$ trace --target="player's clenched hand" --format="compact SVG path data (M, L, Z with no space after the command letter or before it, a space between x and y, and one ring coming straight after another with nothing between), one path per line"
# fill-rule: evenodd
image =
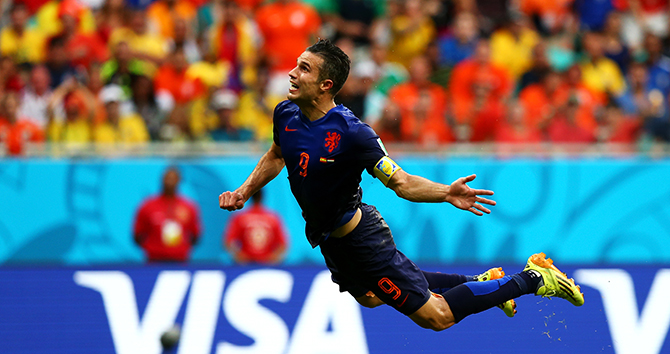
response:
M494 195L493 191L480 189L472 189L466 184L475 179L477 175L472 175L459 178L450 185L447 201L454 205L457 208L469 211L479 216L483 215L483 213L489 214L491 210L480 204L496 205L495 201L485 198L479 197L482 195Z
M227 191L219 195L219 200L220 208L230 211L237 210L243 208L246 201L244 197L241 193Z

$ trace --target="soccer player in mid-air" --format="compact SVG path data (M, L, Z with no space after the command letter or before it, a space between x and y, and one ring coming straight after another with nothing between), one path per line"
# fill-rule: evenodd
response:
M402 198L414 202L445 202L480 216L491 211L484 205L495 205L494 201L481 196L493 196L493 191L470 188L467 184L475 179L475 175L459 178L448 186L406 173L390 158L377 134L344 106L335 104L334 97L342 87L349 74L350 61L346 54L327 40L319 40L300 55L296 66L289 74L290 88L286 100L277 105L274 112L274 141L245 182L234 191L227 191L219 195L220 208L231 211L241 209L250 197L274 178L286 166L291 190L302 210L306 225L306 235L313 248L319 246L334 281L365 307L375 307L385 303L406 315L420 326L439 331L450 327L467 316L495 306L501 307L510 318L516 311L513 299L525 294L561 297L580 307L584 302L583 295L574 281L558 270L543 253L532 255L523 271L509 276L494 268L479 276L424 272L396 248L390 229L375 207L362 203L361 174L366 170Z

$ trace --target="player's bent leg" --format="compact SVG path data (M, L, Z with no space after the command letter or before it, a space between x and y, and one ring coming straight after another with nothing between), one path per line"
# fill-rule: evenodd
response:
M362 296L358 297L355 298L358 303L363 306L367 308L374 308L379 306L385 304L382 300L375 296L373 292L368 292L367 294Z
M437 294L432 294L428 301L418 310L409 316L410 318L422 328L431 329L435 331L439 331L444 330L452 326L456 323L454 316L449 305L441 295Z
M502 267L495 267L497 268L492 268L481 274L474 276L477 281L486 281L499 279L505 276L505 273L502 269ZM510 299L496 306L502 310L509 317L514 317L517 312L516 307L516 303L514 299Z

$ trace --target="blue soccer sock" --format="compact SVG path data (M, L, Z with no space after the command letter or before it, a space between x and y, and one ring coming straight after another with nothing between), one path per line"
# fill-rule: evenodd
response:
M423 274L428 282L430 290L435 293L439 294L445 292L449 289L466 282L475 280L473 276L469 276L458 274L452 274L436 272L430 272L422 271Z
M449 305L457 323L470 314L478 313L495 306L525 294L534 293L541 278L526 271L494 280L482 282L468 282L457 286L441 294L445 299Z

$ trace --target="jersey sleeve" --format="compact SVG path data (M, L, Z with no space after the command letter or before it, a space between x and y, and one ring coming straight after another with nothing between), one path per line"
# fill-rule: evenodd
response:
M356 158L359 165L366 169L368 173L374 177L376 177L373 171L375 166L380 159L388 155L388 154L381 140L374 130L368 125L364 123L356 124L352 130L354 142L356 149Z
M273 114L273 141L277 146L281 146L280 141L280 137L279 133L282 125L280 121L281 117L281 113L285 108L289 101L283 101L276 105Z

